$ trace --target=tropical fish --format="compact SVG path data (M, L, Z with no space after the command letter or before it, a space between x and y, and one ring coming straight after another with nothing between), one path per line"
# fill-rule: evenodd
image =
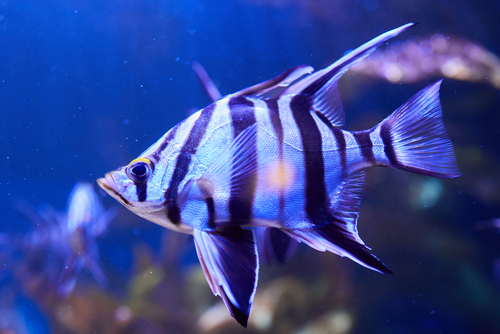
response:
M230 313L241 325L246 326L257 286L259 267L255 229L262 227L277 228L292 238L320 251L328 251L348 258L368 268L383 273L392 272L374 255L357 234L357 223L364 180L364 167L385 166L436 177L453 178L460 176L451 142L442 123L439 93L441 80L423 89L375 127L364 131L350 132L339 129L344 124L344 114L337 88L338 79L352 66L367 56L381 44L412 26L411 22L378 36L324 69L313 73L310 66L298 66L287 71L275 78L221 98L178 124L131 163L96 180L105 191L139 216L172 230L193 235L196 249L204 274L213 293L221 297Z

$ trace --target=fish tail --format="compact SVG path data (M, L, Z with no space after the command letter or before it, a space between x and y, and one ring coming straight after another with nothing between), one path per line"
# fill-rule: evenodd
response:
M377 126L384 149L383 165L419 174L443 178L454 178L462 176L456 162L453 146L442 121L442 111L439 96L440 81L428 86L415 95L402 105L392 114Z

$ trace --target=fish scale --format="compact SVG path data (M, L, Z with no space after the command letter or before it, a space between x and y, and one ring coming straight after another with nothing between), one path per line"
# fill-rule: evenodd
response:
M272 79L222 98L196 113L174 127L155 144L130 163L98 180L99 185L127 208L144 218L172 230L192 234L200 263L208 283L214 294L221 297L230 313L242 325L246 327L257 285L259 268L257 244L271 243L278 257L280 240L292 238L319 251L327 251L345 257L380 273L393 273L370 250L358 235L357 225L364 182L364 167L384 166L435 177L452 178L460 176L451 142L442 123L439 96L441 80L421 90L374 128L362 131L350 132L341 129L345 118L337 87L338 79L351 67L363 59L384 42L411 27L411 23L382 34L347 54L326 68L308 75L313 69L307 66L297 66ZM282 230L279 238L258 239L271 235L270 228Z

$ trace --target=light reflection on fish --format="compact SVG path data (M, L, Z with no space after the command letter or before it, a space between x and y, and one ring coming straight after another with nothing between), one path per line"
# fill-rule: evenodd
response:
M344 122L344 114L337 88L338 79L352 66L367 56L380 45L413 25L411 23L385 33L349 53L328 67L306 76L313 69L306 66L296 67L275 78L220 99L178 124L130 164L110 173L98 180L99 185L127 208L144 218L172 230L193 235L198 256L207 281L214 294L221 296L232 317L246 327L257 284L259 267L255 231L259 227L275 227L294 239L320 251L328 251L348 258L368 268L383 273L392 272L370 252L358 235L357 222L364 180L363 168L374 166L385 166L436 177L451 178L460 176L452 146L441 119L439 96L440 81L425 88L410 99L377 126L365 131L350 132L339 129Z

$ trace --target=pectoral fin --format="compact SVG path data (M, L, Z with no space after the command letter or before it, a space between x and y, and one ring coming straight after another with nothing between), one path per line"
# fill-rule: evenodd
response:
M251 149L255 143L257 134L257 124L248 127L238 135L228 148L220 155L201 177L197 180L197 184L205 195L207 197L226 196L230 191L230 186L237 186L245 183L255 178L258 167L256 159L251 155L255 152ZM226 182L227 178L231 180L231 183Z
M221 297L230 313L242 326L246 327L253 300L256 290L258 278L259 265L255 240L255 235L253 230L245 230L237 227L214 232L206 232L195 229L193 234L198 257L208 283L214 294Z

